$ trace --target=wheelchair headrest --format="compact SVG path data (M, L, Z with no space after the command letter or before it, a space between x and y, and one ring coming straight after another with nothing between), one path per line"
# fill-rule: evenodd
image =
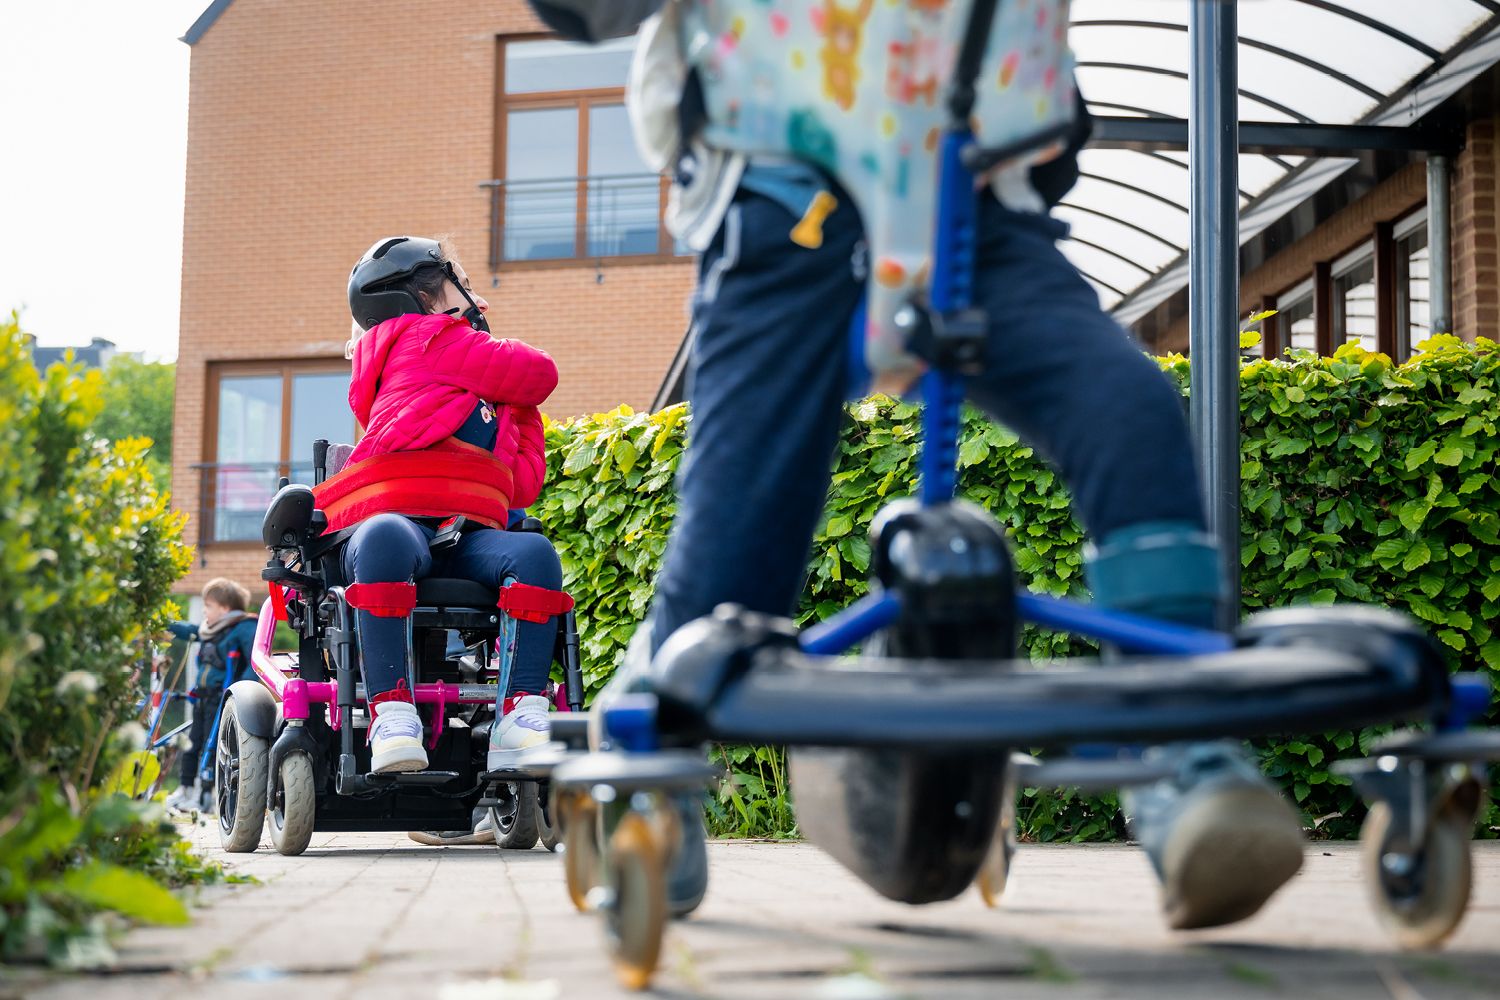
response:
M280 488L269 505L262 524L262 540L272 550L297 548L321 531L326 522L320 511L316 511L313 491L305 485L291 484Z

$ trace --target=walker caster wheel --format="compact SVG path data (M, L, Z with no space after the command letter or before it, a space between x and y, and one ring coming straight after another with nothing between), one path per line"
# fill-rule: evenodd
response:
M975 885L986 907L993 909L997 907L1007 885L1009 867L1016 850L1015 834L1016 792L1013 764L1007 776L999 820L991 843L975 880Z
M580 912L588 911L588 894L598 884L600 868L600 852L598 844L598 806L586 793L570 791L557 794L558 819L561 823L564 867L568 894L576 909Z
M1470 850L1472 822L1466 809L1442 806L1428 819L1423 846L1414 852L1396 841L1391 805L1380 801L1372 806L1361 831L1363 866L1372 901L1380 922L1404 950L1436 948L1459 924L1469 903L1472 877Z
M638 812L630 811L622 817L609 842L606 892L600 908L604 911L609 946L619 982L630 990L643 990L648 986L656 968L668 914L666 895L666 873L669 845L662 824L652 822Z

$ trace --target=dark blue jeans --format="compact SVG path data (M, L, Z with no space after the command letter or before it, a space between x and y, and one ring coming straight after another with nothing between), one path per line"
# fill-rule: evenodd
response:
M825 222L822 248L806 250L788 240L797 219L775 202L742 189L702 262L694 309L695 340L688 379L693 414L689 446L678 482L678 508L652 608L654 648L680 626L729 601L779 616L794 610L808 562L811 539L825 502L846 388L846 336L861 293L862 228L847 196ZM987 196L982 199L976 299L991 321L986 372L968 382L969 398L1015 431L1060 471L1072 492L1075 514L1096 540L1141 522L1204 523L1181 398L1136 342L1102 311L1095 292L1054 245L1066 230L1050 218L1010 212Z
M560 559L546 538L537 534L489 529L466 532L457 544L434 559L428 548L434 531L406 517L384 513L361 523L346 545L342 557L346 579L358 583L403 583L430 576L469 579L497 589L506 578L549 589L562 588ZM360 640L362 672L368 698L393 690L402 679L411 685L406 618L382 618L365 611L356 612L356 622ZM518 693L540 694L548 681L557 627L556 617L542 623L518 622L515 657L506 696Z

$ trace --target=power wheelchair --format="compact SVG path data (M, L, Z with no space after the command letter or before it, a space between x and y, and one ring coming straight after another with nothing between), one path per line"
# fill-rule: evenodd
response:
M495 723L502 663L494 648L510 617L494 589L469 580L429 577L417 582L408 640L415 681L414 698L423 717L429 770L404 773L371 774L366 734L370 719L359 677L359 639L339 556L354 528L328 531L328 517L318 509L312 487L283 480L264 517L262 538L271 556L262 574L271 594L260 610L252 661L255 677L234 683L228 693L218 728L216 805L222 845L229 852L254 852L266 824L275 849L287 856L304 852L314 831L401 831L470 829L476 809L488 810L501 849L556 848L558 839L550 814L545 767L493 772L486 770L489 731ZM549 697L560 711L553 735L566 729L566 711L581 712L584 694L575 613L561 613L553 664L563 681L550 683ZM314 481L321 484L347 455L347 446L333 445L335 467L329 470L330 445L321 439L314 443ZM273 637L282 621L297 635L297 652L273 652ZM467 528L462 518L441 527L432 546L453 545ZM449 632L461 637L465 655L449 656ZM528 517L512 530L541 532L540 522Z

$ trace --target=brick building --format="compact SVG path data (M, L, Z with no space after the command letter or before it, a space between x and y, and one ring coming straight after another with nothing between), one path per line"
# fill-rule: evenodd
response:
M491 328L547 349L560 365L560 386L544 409L553 418L652 402L684 334L693 268L658 227L663 184L643 168L630 140L622 100L630 44L581 51L541 38L524 0L305 3L298 0L214 0L184 38L192 46L188 153L173 494L199 552L184 590L222 574L253 581L265 559L257 539L260 516L277 475L306 467L312 438L351 439L355 430L345 402L349 321L345 291L350 266L378 237L393 234L451 234L476 288L491 302Z
M638 408L680 390L692 265L658 226L664 185L643 168L630 142L621 99L630 43L583 49L545 38L523 0L335 2L213 0L185 37L192 51L174 494L200 552L184 590L218 574L253 581L265 556L255 539L265 499L279 474L305 475L310 440L355 435L346 405L347 269L377 237L393 233L452 234L476 286L491 303L492 327L546 348L559 362L562 383L545 409L557 419L627 403ZM1500 112L1500 17L1489 0L1433 0L1380 24L1342 4L1242 4L1242 118L1420 126L1451 145L1451 329L1467 338L1494 334L1500 308L1495 135ZM1244 312L1275 308L1263 349L1331 349L1350 337L1403 357L1430 332L1428 180L1421 153L1388 150L1321 162L1288 155L1242 156ZM1083 179L1057 213L1075 227L1065 249L1099 290L1103 302L1153 350L1185 349L1186 160L1179 152L1118 147L1086 150ZM1153 20L1114 21L1109 0L1075 0L1073 34L1082 86L1100 115L1181 118L1187 82L1144 63L1186 42L1183 10L1152 5ZM1328 106L1298 117L1306 82L1288 69L1322 63L1325 50L1339 64ZM1320 25L1287 20L1287 10L1344 32L1335 46Z

